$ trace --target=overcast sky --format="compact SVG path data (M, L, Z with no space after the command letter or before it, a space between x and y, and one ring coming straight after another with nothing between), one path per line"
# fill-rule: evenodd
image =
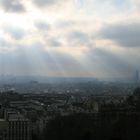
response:
M99 78L110 77L131 77L136 70L140 70L140 0L0 0L0 74L25 75L36 75L72 77L95 77Z

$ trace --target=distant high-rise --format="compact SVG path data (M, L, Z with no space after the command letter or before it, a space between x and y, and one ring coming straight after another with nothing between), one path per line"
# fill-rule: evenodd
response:
M139 84L139 71L137 69L135 75L135 80L136 84Z

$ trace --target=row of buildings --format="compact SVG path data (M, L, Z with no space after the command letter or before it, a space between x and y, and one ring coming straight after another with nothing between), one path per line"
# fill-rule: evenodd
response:
M0 140L32 140L34 135L40 139L38 140L42 140L41 137L44 130L47 126L48 122L53 119L57 116L66 116L71 114L75 114L82 113L91 114L95 123L101 124L101 121L111 120L109 119L113 117L117 118L124 115L128 115L135 114L131 116L140 116L140 89L136 89L133 95L121 95L115 96L109 95L102 95L94 96L75 94L32 94L20 94L12 92L4 93L0 93L0 103L1 101L0 110Z

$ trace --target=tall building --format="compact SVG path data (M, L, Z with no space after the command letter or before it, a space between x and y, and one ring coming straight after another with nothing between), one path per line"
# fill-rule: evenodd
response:
M7 136L8 122L4 119L0 119L0 140L7 140Z
M32 131L31 126L30 121L29 121L26 119L10 119L8 122L8 127L9 125L8 129L7 138L9 140L31 140L31 129Z
M139 72L140 71L136 70L135 77L135 82L138 87L139 84Z
M31 140L32 138L32 130L31 123L28 119L24 118L21 114L17 113L14 110L12 113L12 110L6 110L5 113L5 118L2 120L0 120L0 140Z

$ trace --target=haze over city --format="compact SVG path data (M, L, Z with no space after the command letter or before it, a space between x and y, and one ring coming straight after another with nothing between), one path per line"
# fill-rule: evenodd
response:
M0 0L0 71L0 75L36 75L56 77L94 77L98 78L113 77L131 77L135 71L140 69L140 65L138 62L140 58L139 52L140 50L140 42L139 38L140 34L140 20L139 16L140 12L140 2L137 0L65 0L31 0L27 1L23 0Z

